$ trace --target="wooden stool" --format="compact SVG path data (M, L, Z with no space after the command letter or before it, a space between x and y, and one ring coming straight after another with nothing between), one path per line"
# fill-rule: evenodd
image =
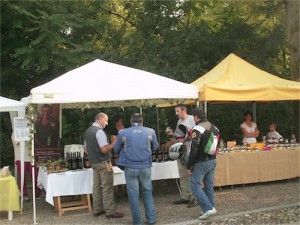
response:
M92 213L92 209L91 204L90 194L82 194L84 195L80 195L80 199L79 200L75 200L62 202L61 200L61 196L54 197L54 199L55 209L60 217L62 216L62 215L65 211L69 211L83 209L88 209L89 213Z

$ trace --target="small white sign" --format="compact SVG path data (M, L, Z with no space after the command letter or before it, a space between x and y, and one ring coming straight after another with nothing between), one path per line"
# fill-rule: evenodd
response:
M29 122L27 118L21 117L15 117L14 120L15 136L15 140L18 141L26 141L30 140L29 133Z

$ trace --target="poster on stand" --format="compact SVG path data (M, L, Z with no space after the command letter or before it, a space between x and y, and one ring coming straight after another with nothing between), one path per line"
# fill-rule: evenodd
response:
M38 106L37 114L35 124L35 128L36 132L34 138L35 159L37 163L45 163L45 162L58 160L61 156L60 137L59 138L60 130L59 122L60 120L60 104L45 104Z

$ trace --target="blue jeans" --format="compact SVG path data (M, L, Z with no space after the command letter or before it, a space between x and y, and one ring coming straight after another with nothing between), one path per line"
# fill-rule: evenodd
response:
M210 210L214 207L215 207L214 194L214 175L216 164L216 159L212 159L214 160L209 160L195 163L193 169L192 174L190 178L190 184L191 190L194 195L197 199L204 213ZM203 183L204 187L202 189L201 185Z
M156 221L156 213L154 207L152 191L153 190L152 186L151 175L151 168L138 169L134 169L126 167L124 168L125 175L127 191L130 207L133 224L138 225L143 224L143 220L139 200L139 193L141 193L143 200L146 217L148 223L152 223Z

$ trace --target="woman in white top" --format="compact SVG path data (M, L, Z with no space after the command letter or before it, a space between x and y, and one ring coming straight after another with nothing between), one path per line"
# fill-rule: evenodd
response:
M247 144L256 143L257 141L257 139L256 139L259 135L259 131L255 122L252 122L252 112L250 111L248 111L244 113L245 121L240 126L241 129L243 133L245 140Z

